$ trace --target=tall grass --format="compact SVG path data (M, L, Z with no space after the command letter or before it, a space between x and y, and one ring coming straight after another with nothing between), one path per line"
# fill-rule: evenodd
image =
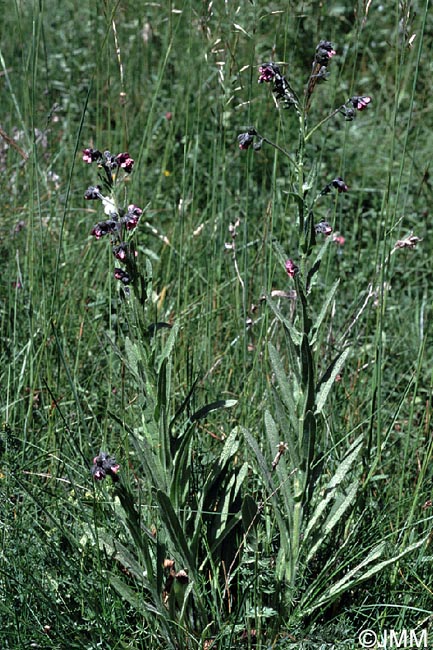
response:
M205 3L186 0L180 3L16 3L4 9L0 57L3 90L0 157L3 204L0 226L4 270L1 292L1 489L0 639L2 648L268 648L357 647L360 630L428 629L431 619L431 388L432 382L429 212L431 128L430 39L433 26L427 3L394 3L383 11L372 3ZM122 199L145 208L132 238L147 300L125 295L113 278L114 260L108 238L96 241L89 235L94 224L105 218L99 202L85 202L84 189L96 182L94 169L81 163L82 148L130 152L136 167L122 187ZM309 130L353 95L371 95L373 103L351 123L340 114L323 123L300 147L297 111L277 109L268 87L257 84L258 65L276 60L302 100L317 42L330 40L338 51L329 66L330 78L315 89L308 117ZM321 188L342 176L350 191L323 196L314 208L315 223L324 218L346 242L341 246L318 235L314 246L299 221ZM92 460L102 449L120 464L119 481L93 481ZM240 151L235 137L253 125L279 148ZM283 263L291 257L301 269L295 278L288 277ZM421 239L413 248L394 246L412 233Z

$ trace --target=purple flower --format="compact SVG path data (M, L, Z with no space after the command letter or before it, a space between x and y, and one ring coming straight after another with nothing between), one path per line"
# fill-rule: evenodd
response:
M98 186L92 186L88 187L83 197L87 200L91 200L102 199L101 190L102 189Z
M316 233L324 234L327 238L332 232L332 228L330 224L326 221L322 221L315 225L315 229Z
M115 232L118 228L118 223L114 220L108 220L106 221L100 222L95 225L92 230L91 233L97 240L106 235Z
M289 276L289 277L294 278L296 274L297 275L299 271L299 267L290 259L286 260L285 265L286 271Z
M130 282L130 277L128 273L122 269L120 268L115 268L114 271L114 278L120 281L125 285L128 285Z
M142 209L133 204L128 206L128 210L126 214L122 219L122 221L125 225L127 230L133 230L137 226L139 219L142 214Z
M271 63L267 63L269 64L264 64L259 67L259 71L260 75L257 83L264 83L262 82L268 83L274 80L276 75L279 71L278 67Z
M106 473L102 467L93 466L91 472L92 470L93 479L97 481L105 479Z
M125 152L126 153L121 153L116 156L115 160L119 167L123 168L127 174L131 173L134 164L134 160L130 157L129 153Z
M96 149L95 149L88 148L83 150L83 153L82 160L87 163L90 164L93 162L98 161L102 159L102 155L100 151Z
M143 210L134 204L130 204L129 206L128 204L128 213L130 213L138 217L140 217L142 214Z
M340 108L340 112L344 115L347 121L352 121L356 116L356 111L362 111L366 109L368 105L372 102L372 98L369 96L353 96Z
M348 186L346 185L341 177L338 177L332 181L331 185L338 190L339 193L346 192L348 191Z
M254 141L254 135L248 132L244 133L242 133L237 137L239 145L240 150L246 150L250 148Z
M372 99L370 96L353 96L349 101L357 111L362 111L371 103Z
M316 46L315 62L323 66L327 65L332 57L337 53L333 48L332 43L328 41L323 40L319 42L317 48Z
M276 97L282 104L284 108L288 108L298 103L297 99L288 81L285 76L281 74L279 67L271 61L270 63L261 65L259 69L260 73L258 81L260 83L267 82L265 83L273 82L273 86L272 91Z
M104 452L100 452L100 454L93 459L93 465L91 469L92 474L94 479L98 481L105 479L106 475L110 475L114 483L119 479L117 475L120 469L120 465L116 463L115 458L110 456Z
M123 262L126 258L128 253L128 245L124 242L123 242L119 245L114 247L113 249L113 253L115 257L119 260Z

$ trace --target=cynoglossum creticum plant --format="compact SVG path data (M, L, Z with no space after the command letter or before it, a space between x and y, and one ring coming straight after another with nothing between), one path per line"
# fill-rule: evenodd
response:
M236 430L228 436L222 447L220 456L205 463L196 436L198 423L215 410L232 406L233 402L222 400L207 405L187 416L193 389L181 405L173 412L173 365L171 356L177 333L176 325L171 331L168 341L156 358L146 354L138 341L131 341L126 353L126 359L138 394L136 417L125 418L113 413L111 418L126 430L132 443L129 459L132 470L132 476L103 451L93 461L92 475L105 490L104 505L105 519L101 518L96 535L100 548L109 553L124 570L126 577L110 570L109 579L111 585L169 648L190 648L191 639L204 639L223 630L224 616L234 588L226 589L225 574L232 563L241 534L241 487L248 473L248 463L239 464L240 439ZM119 535L111 523L114 519L123 530ZM109 475L114 485L104 480Z
M195 380L180 405L175 397L179 390L174 371L180 323L148 322L153 317L149 306L152 296L150 262L146 264L146 279L141 275L140 260L128 236L136 227L142 212L136 205L127 205L122 175L131 173L134 162L126 152L118 155L87 148L83 153L84 162L98 164L101 184L87 188L85 199L102 201L107 218L94 226L90 233L98 240L104 237L109 240L115 258L124 268L115 268L114 272L125 298L123 312L128 326L124 337L118 336L113 347L123 363L124 392L132 391L131 403L122 412L108 413L114 427L121 427L128 439L129 452L122 450L116 452L116 459L103 450L93 459L92 476L101 491L106 491L104 517L100 517L94 537L104 551L109 550L128 577L110 574L110 583L164 641L165 647L180 648L190 646L189 637L204 638L222 629L224 612L230 606L234 585L227 591L225 579L227 569L233 562L241 532L241 487L248 473L247 463L239 463L240 440L236 430L227 436L217 457L212 457L196 437L198 424L216 410L234 406L235 400L217 400L192 411L192 397L199 380ZM126 453L132 470L130 476L127 470ZM110 523L114 518L117 522L116 531Z
M317 46L310 74L303 93L299 94L274 62L259 67L259 83L270 84L278 106L296 115L299 127L298 145L294 152L272 142L255 127L250 127L238 136L239 148L259 151L265 145L271 145L289 160L292 173L287 193L292 199L296 214L295 233L288 256L280 244L274 243L277 255L296 291L290 293L294 308L288 317L270 295L266 301L276 320L282 325L283 336L278 343L270 341L267 348L274 377L269 388L272 406L265 411L264 422L270 461L266 458L254 437L246 430L245 436L256 457L259 476L264 483L279 530L277 572L278 581L290 583L285 605L295 596L301 615L310 614L336 599L347 589L373 574L392 560L380 561L385 545L371 546L361 558L355 546L350 557L351 571L346 572L349 559L347 542L356 526L354 506L361 487L363 435L355 436L349 432L336 442L330 434L325 407L329 395L350 351L349 341L343 336L330 361L325 362L322 343L327 315L336 296L339 280L324 295L320 309L313 310L314 282L324 256L334 238L337 244L341 242L338 236L331 236L334 228L321 214L322 201L333 191L341 195L349 190L346 182L336 174L317 192L316 165L308 159L306 145L318 128L332 118L351 121L371 104L371 96L354 95L313 125L309 125L310 108L319 83L327 79L329 63L337 52L329 41L321 41ZM332 570L334 581L325 579ZM346 529L350 520L353 526Z
M100 221L94 225L91 233L97 240L109 235L112 247L113 254L118 264L114 269L114 277L121 283L124 288L125 295L129 295L130 291L129 287L132 286L140 302L144 303L146 294L143 276L138 271L136 260L136 252L130 234L137 226L143 210L134 204L125 205L126 192L124 180L133 171L134 161L126 151L113 156L107 149L103 153L96 149L86 148L83 152L83 161L89 164L96 163L99 170L100 185L89 186L84 194L84 198L89 201L98 200L102 202L107 219Z

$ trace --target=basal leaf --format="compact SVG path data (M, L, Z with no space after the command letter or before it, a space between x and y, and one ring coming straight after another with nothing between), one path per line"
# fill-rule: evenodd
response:
M178 518L172 506L170 499L165 492L157 489L156 497L160 508L159 512L167 534L172 544L173 549L180 555L183 564L187 567L191 574L195 574L195 564L189 548L185 533L182 529Z
M399 554L388 559L378 562L385 550L386 546L385 542L381 542L375 547L371 551L364 560L344 575L344 577L329 587L314 603L311 607L304 609L305 615L309 615L316 610L322 608L340 596L349 589L353 588L381 571L385 568L395 563L400 559L423 545L428 538L426 537L408 546Z

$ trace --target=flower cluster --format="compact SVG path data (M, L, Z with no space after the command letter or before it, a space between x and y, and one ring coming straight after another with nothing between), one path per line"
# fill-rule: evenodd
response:
M294 105L298 106L298 100L287 79L281 72L278 66L271 62L266 64L262 64L259 68L259 76L258 83L273 83L273 93L284 108L289 108Z
M332 57L336 54L336 50L333 49L332 43L328 41L323 40L319 42L316 48L314 63L316 63L322 66L327 66Z
M135 229L143 212L137 205L131 204L124 208L118 206L114 190L119 170L128 176L132 171L135 162L127 152L112 155L109 151L100 152L100 150L88 148L83 150L83 161L87 163L97 163L100 172L101 185L89 186L83 195L86 200L100 200L104 206L104 211L108 218L95 224L90 233L98 240L107 235L111 235L111 242L114 256L120 262L126 265L126 271L121 268L115 268L114 277L121 282L124 287L128 286L132 280L133 255L130 251L130 246L125 240L127 233ZM102 186L108 190L107 194L103 193Z
M356 111L363 111L371 103L372 99L370 96L353 96L340 108L340 112L344 115L347 121L352 121L356 116Z
M132 172L134 161L127 152L118 154L114 156L108 150L103 152L103 153L96 149L87 148L83 150L83 161L89 164L95 162L105 169L103 170L109 170L110 173L119 168L121 168L128 174Z
M93 228L91 233L97 240L108 234L122 234L122 229L124 228L128 231L133 230L137 225L142 212L142 209L132 204L128 206L126 213L122 209L117 212L110 212L110 218L104 221L97 223ZM118 257L118 250L121 249L126 253L127 246L123 241L119 245L112 249L115 256L123 261L126 256L126 254L122 257Z
M118 474L120 467L116 462L115 458L110 456L105 452L100 451L100 454L93 459L93 465L91 470L94 480L99 481L104 480L108 474L112 479L114 483L119 480Z
M287 259L285 263L285 267L286 271L289 276L289 277L294 278L299 272L299 268L291 259Z
M309 78L305 93L305 112L308 112L310 107L313 93L318 82L326 80L328 78L329 74L327 67L332 58L337 53L330 41L321 40L317 46L312 64L312 71Z
M325 195L331 192L332 188L337 189L338 193L348 192L348 187L341 177L338 177L334 179L324 187L320 193L320 197L321 196Z
M326 237L328 237L332 232L332 226L327 221L323 220L321 221L315 225L315 232L318 234L322 234Z
M239 149L244 150L248 149L252 146L255 151L257 151L261 149L263 142L263 138L257 135L257 131L253 128L249 128L246 132L238 135Z
M412 249L416 247L416 246L422 239L412 233L409 235L405 238L396 242L393 249L406 248Z
M327 79L329 65L337 51L329 40L321 40L315 49L310 76L305 86L303 96L292 88L287 77L283 75L278 65L274 62L264 63L259 66L258 84L270 84L278 102L285 108L294 107L299 118L300 132L300 141L305 144L312 134L328 120L339 114L343 114L346 120L351 121L356 117L358 111L362 112L371 104L372 98L367 95L353 95L342 105L335 108L315 126L308 131L308 115L314 91L319 82ZM326 238L332 236L332 240L341 248L346 241L341 234L333 235L333 226L323 218L315 223L314 214L315 206L319 198L335 190L340 194L348 191L348 186L340 176L327 183L311 202L306 199L311 185L304 182L303 166L287 151L258 132L255 128L250 127L238 135L238 145L241 150L260 149L264 143L273 146L288 158L294 169L294 175L305 189L299 205L299 228L300 244L303 255L307 258L316 242L316 234ZM294 279L301 270L292 258L285 261L285 269L289 277ZM412 241L399 243L403 248L412 245ZM299 146L298 157L303 155L304 149ZM226 244L227 248L233 249L234 244Z

